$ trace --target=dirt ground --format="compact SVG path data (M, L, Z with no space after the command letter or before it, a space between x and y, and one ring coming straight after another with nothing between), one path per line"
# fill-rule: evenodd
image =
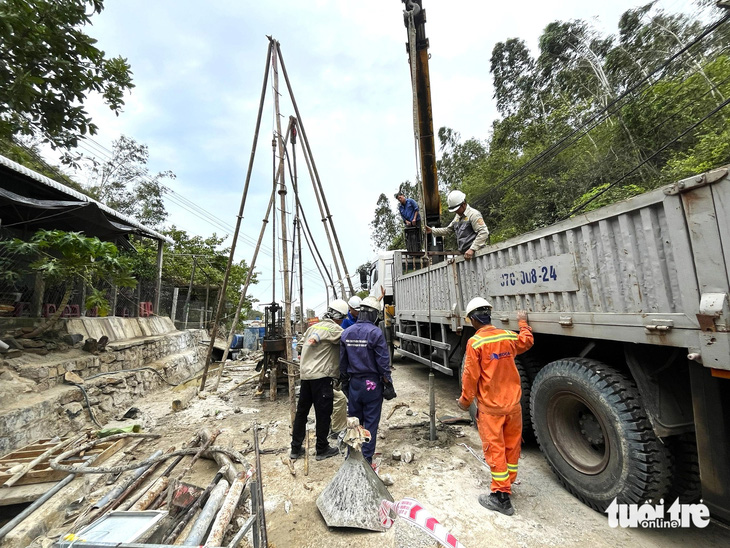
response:
M396 352L394 380L398 398L385 403L376 452L382 456L380 475L390 475L394 482L389 489L395 500L407 497L416 499L466 547L503 546L574 546L609 547L626 545L653 547L684 546L729 546L730 531L714 524L704 529L672 530L611 529L605 516L586 507L560 486L535 444L524 446L513 498L516 514L509 517L487 511L477 503L478 494L488 492L489 472L461 443L481 452L477 430L469 426L442 427L435 442L428 441L428 426L391 430L389 426L420 423L428 419L428 370L424 366L399 358ZM224 430L215 444L240 448L252 440L251 426L255 420L265 428L259 432L265 449L282 449L280 454L261 455L269 545L277 547L315 547L325 543L329 547L432 547L438 545L412 526L399 520L387 533L379 533L327 528L314 502L337 471L343 459L336 457L320 462L310 459L310 475L304 476L303 458L296 462L297 476L292 476L280 457L287 453L290 441L288 395L281 385L277 402L253 397L253 387L244 389L236 389L227 396L208 395L206 399L196 399L185 411L170 413L171 393L163 392L137 403L145 430L163 434L163 439L143 445L143 453L186 442L202 426ZM435 377L437 416L460 414L455 402L459 392L457 380L438 373ZM224 376L219 393L250 375L253 365L237 361L229 376ZM191 480L210 478L215 473L216 465L209 461L197 469ZM392 460L392 454L395 449L414 452L415 460L409 463ZM408 407L397 409L389 420L385 419L396 403L407 403Z

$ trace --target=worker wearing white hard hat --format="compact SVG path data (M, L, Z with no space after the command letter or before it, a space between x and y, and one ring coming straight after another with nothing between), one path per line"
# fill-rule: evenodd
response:
M348 305L343 299L338 299L331 301L322 321L309 327L303 336L303 344L300 362L300 394L292 430L292 437L290 458L295 459L304 454L302 444L305 438L307 419L310 409L314 405L316 425L316 460L320 460L340 454L337 448L329 446L328 438L333 410L333 388L334 380L339 378L340 339L343 331L340 325L348 312Z
M371 440L362 447L363 458L372 463L384 397L390 399L396 396L392 383L389 352L384 334L376 324L379 314L382 309L382 302L375 297L369 296L362 301L358 320L355 325L343 331L340 350L340 379L344 391L348 397L348 415L359 419L361 425L371 433Z
M447 200L449 211L457 214L447 227L441 228L425 227L426 232L438 236L444 236L454 231L457 241L457 247L464 255L465 259L469 260L473 258L475 252L485 246L488 240L489 232L481 213L466 203L466 195L458 190L454 190L449 193Z
M467 342L462 379L462 393L457 403L462 410L467 410L476 399L477 405L477 424L485 459L490 468L491 480L490 495L483 494L478 497L479 503L487 509L510 515L514 513L510 498L511 488L517 476L522 436L521 379L515 363L515 356L530 349L534 341L525 310L517 312L519 333L497 328L491 324L492 304L482 297L475 297L468 303L465 312L476 332Z
M357 295L353 295L349 300L347 304L349 308L347 316L342 323L342 328L346 329L352 325L357 322L359 311L361 304L361 299Z

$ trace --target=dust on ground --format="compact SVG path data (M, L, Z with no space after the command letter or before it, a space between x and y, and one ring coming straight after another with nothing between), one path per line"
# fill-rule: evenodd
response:
M394 380L398 398L384 403L376 451L381 457L380 475L390 475L394 484L388 488L396 501L408 497L416 499L467 548L490 546L573 546L610 547L626 545L653 547L682 546L729 546L730 532L714 524L704 529L646 530L609 528L605 515L597 513L581 503L561 487L535 444L523 446L518 479L512 499L517 513L511 517L488 511L477 503L478 494L488 492L490 480L488 469L460 444L466 444L480 454L481 444L476 429L469 426L439 426L438 440L431 442L427 425L398 429L388 427L426 422L428 418L428 368L411 361L400 359L396 352ZM215 444L242 449L252 444L252 425L257 421L262 449L281 450L279 454L263 454L261 458L268 538L272 547L315 547L325 543L329 547L434 547L436 543L416 528L400 520L386 533L367 532L354 529L331 529L326 526L315 504L316 499L335 474L343 459L336 457L319 462L310 457L309 475L305 477L303 458L295 462L296 476L292 476L280 457L288 454L290 441L289 402L285 386L280 386L277 402L268 401L268 388L264 398L254 397L254 387L249 384L225 394L226 390L252 374L253 364L237 362L224 373L218 393L194 400L187 409L177 413L170 412L172 396L168 390L145 398L134 405L141 411L137 420L147 431L162 434L162 438L143 445L140 453L152 453L156 448L181 447L203 426L224 430ZM458 380L436 372L435 379L437 416L460 414L455 402L459 395ZM218 467L211 461L202 462L185 481L207 483ZM409 451L416 455L412 463L392 460L393 450ZM385 419L398 402L409 406L396 409L390 419Z

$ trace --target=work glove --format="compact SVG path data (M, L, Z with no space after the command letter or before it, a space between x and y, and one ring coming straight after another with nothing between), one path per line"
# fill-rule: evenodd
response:
M345 395L349 397L349 382L350 380L349 375L341 374L339 379L340 389Z
M384 399L389 400L396 398L397 394L392 383L384 379L383 396Z

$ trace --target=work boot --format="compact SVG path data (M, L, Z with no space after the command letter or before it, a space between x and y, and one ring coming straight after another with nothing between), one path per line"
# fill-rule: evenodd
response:
M301 447L297 449L292 448L289 457L292 460L296 460L300 457L301 457L305 456L306 452L304 448Z
M479 496L478 501L484 507L490 510L502 513L502 514L510 516L514 514L514 509L511 503L509 494L502 492L494 492L487 495L483 494Z
M328 446L328 447L325 451L321 453L316 455L316 460L319 461L338 455L339 455L339 450L335 447Z

